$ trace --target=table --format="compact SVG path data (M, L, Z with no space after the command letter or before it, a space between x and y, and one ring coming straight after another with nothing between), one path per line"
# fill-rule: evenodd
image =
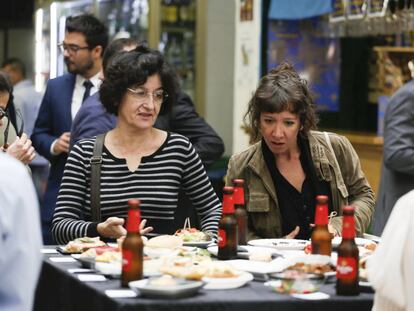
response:
M116 299L106 296L105 289L121 289L119 279L111 279L105 282L81 282L75 274L68 273L67 269L80 267L79 262L63 263L52 262L48 257L67 256L56 254L45 254L41 273L36 293L34 310L52 311L81 310L104 310L177 311L257 311L294 310L298 311L329 310L342 311L371 310L373 301L373 293L362 293L358 296L350 297L339 296L335 295L334 284L325 284L320 290L330 295L330 299L314 301L297 299L287 295L278 294L269 290L260 282L254 281L239 289L227 290L201 290L199 294L192 297L177 299L153 299L141 297Z

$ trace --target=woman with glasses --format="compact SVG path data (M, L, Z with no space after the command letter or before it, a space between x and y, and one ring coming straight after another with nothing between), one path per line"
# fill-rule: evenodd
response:
M0 150L9 154L25 164L29 164L35 157L35 152L31 141L23 131L23 121L20 115L14 109L12 89L11 83L5 73L0 72ZM17 127L16 115L20 117L21 124Z
M202 230L216 234L218 222L221 215L221 205L213 189L198 155L187 138L181 135L160 130L153 126L158 115L168 113L177 93L177 79L175 74L166 63L160 52L143 47L139 47L134 50L117 55L106 71L105 79L100 89L100 98L107 111L117 116L117 126L106 134L102 154L100 186L100 199L102 222L91 222L91 159L96 138L80 140L73 148L68 158L64 173L53 220L53 232L55 240L62 244L79 237L88 236L99 236L105 238L117 238L126 234L123 224L127 213L127 200L133 198L141 200L141 215L149 227L141 231L147 234L152 227L151 235L164 234L172 234L176 229L173 224L179 190L183 189L190 198L200 218Z

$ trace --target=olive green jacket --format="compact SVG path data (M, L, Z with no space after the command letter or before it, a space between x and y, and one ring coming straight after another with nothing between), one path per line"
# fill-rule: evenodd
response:
M328 133L337 160L338 166L328 145L323 132L311 131L308 135L311 155L318 179L329 182L332 194L333 208L339 215L331 219L330 223L339 234L342 232L341 206L349 204L355 207L356 233L361 236L366 230L370 223L374 208L374 194L361 169L359 159L353 147L347 138L333 133ZM232 156L228 165L226 185L231 185L231 180L235 178L243 178L245 182L245 199L248 216L248 239L267 238L277 238L282 237L282 218L274 185L262 153L261 140L244 151Z

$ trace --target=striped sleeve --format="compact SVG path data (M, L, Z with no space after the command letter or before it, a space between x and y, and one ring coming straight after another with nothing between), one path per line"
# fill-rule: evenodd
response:
M61 244L65 244L73 239L87 235L88 229L93 223L84 220L84 211L83 209L85 204L86 192L88 188L86 183L87 177L86 163L88 159L81 145L76 144L70 153L66 164L56 205L52 226L52 232L57 243Z
M218 229L218 223L221 216L222 206L215 192L199 157L191 143L187 139L183 137L185 150L185 160L183 172L183 188L195 207L200 218L201 226L201 230L213 233L216 237Z

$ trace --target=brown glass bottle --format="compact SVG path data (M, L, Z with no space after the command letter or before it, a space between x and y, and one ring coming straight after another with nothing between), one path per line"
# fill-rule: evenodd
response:
M245 207L244 188L244 179L234 179L233 182L234 188L234 192L233 199L234 197L235 217L237 222L238 232L238 245L247 245L247 215Z
M238 241L237 234L237 222L234 215L234 204L233 199L234 187L224 187L223 191L223 195L222 216L219 222L218 239L218 259L225 260L231 259L236 257L237 253L237 245Z
M328 229L328 196L324 195L319 195L316 197L315 220L315 226L312 232L311 237L312 250L312 254L318 254L330 256L331 255L332 247L331 240L332 242L332 236Z
M351 206L343 206L343 223L342 240L338 248L337 274L336 291L337 295L345 295L350 296L359 294L359 273L358 269L359 261L359 251L355 241L355 227L354 208Z
M128 202L128 216L126 230L127 228L127 234L122 246L122 264L121 287L128 287L128 283L131 281L142 279L143 275L143 241L141 237L140 230L140 201L135 199L130 199Z

